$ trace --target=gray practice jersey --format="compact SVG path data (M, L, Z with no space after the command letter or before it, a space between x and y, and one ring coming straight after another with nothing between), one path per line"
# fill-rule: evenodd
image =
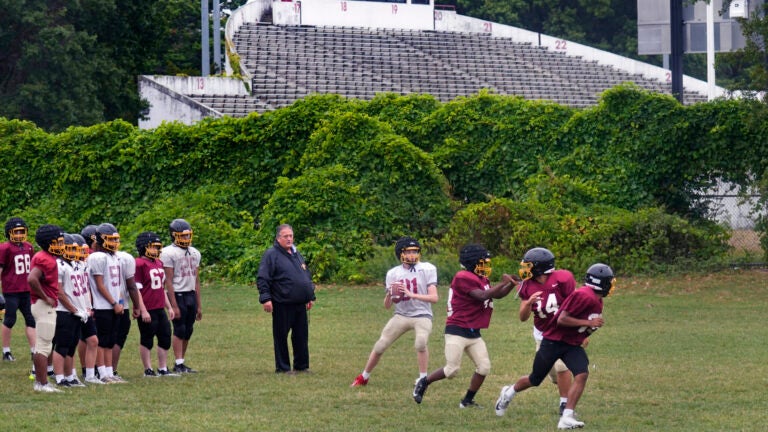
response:
M90 254L87 259L90 289L91 288L93 296L93 305L94 309L111 309L114 307L102 296L97 287L94 279L94 275L102 275L104 285L114 300L117 301L121 298L121 282L124 283L118 258L116 256L101 251L97 251Z
M435 266L426 262L420 262L410 269L406 269L402 264L391 269L387 273L385 287L388 289L395 282L402 282L408 291L420 294L428 294L428 285L437 285L437 271ZM395 303L395 314L399 314L408 317L416 317L425 316L432 317L432 312L431 303L413 299L404 296L399 303Z
M173 244L162 248L160 259L163 263L164 267L173 269L173 277L172 282L175 293L182 292L195 292L198 270L201 260L201 254L197 249L191 246L185 249Z
M123 251L114 252L120 264L121 272L122 276L121 281L121 298L124 299L126 305L128 304L130 297L128 294L126 280L135 276L135 258L130 254Z

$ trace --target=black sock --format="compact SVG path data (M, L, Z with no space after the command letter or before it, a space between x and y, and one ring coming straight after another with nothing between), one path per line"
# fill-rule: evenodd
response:
M468 390L463 400L463 402L469 402L473 401L475 394L476 396L476 391L474 391Z

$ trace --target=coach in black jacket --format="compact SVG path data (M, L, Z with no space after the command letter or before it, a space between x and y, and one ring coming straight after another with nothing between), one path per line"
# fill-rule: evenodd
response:
M292 227L286 223L277 228L276 237L273 247L266 251L261 260L257 278L257 285L259 292L259 300L265 312L272 313L272 325L276 372L290 374L309 371L308 324L308 312L316 299L311 275L302 256L295 248ZM287 340L290 331L294 358L292 371Z

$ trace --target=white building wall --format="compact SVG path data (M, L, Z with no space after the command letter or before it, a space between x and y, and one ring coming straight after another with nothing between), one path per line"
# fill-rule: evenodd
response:
M341 26L379 28L410 29L433 30L433 0L428 5L420 4L400 3L376 2L349 0L306 0L296 1L286 0L273 2L273 19L275 24L290 25ZM297 14L300 16L300 22L296 23Z
M249 94L243 82L237 79L220 77L187 77L165 76L140 76L138 84L140 97L149 103L149 108L144 120L139 120L139 129L153 129L159 126L164 122L178 121L184 124L193 124L206 117L220 117L221 113L197 102L188 96L197 95L245 95Z

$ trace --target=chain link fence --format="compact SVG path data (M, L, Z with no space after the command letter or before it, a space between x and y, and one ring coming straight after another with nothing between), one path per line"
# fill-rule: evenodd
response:
M760 233L754 229L759 218L768 214L768 210L763 203L762 208L758 208L759 195L744 196L731 194L718 194L702 196L708 203L712 218L732 229L732 235L729 242L732 247L731 253L733 260L741 265L766 266L765 253L760 243Z

